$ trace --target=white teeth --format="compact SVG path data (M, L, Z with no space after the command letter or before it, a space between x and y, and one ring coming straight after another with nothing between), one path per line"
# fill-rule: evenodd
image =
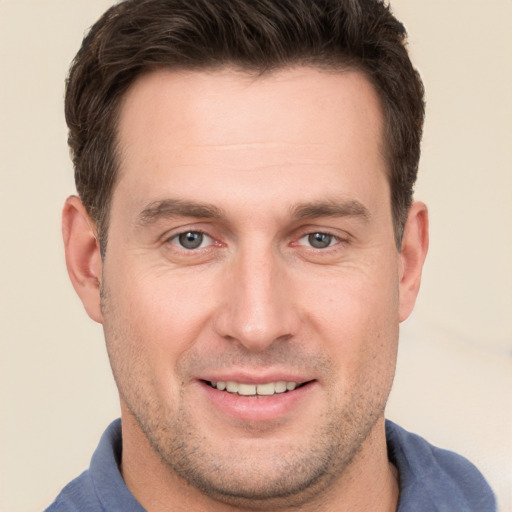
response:
M229 380L226 384L226 390L229 392L233 393L237 393L238 391L238 383L230 381Z
M276 389L275 384L271 382L270 383L262 384L258 384L256 390L258 395L272 395L275 393Z
M275 383L275 392L278 393L282 393L286 391L287 389L287 383L283 381L279 381Z
M269 396L294 390L299 385L295 382L280 381L254 385L255 384L249 384L239 383L232 381L220 381L216 382L212 381L211 384L215 389L245 396L252 396L256 395Z
M241 395L246 396L255 395L256 393L256 385L244 384L240 383L239 385L238 383L238 394Z

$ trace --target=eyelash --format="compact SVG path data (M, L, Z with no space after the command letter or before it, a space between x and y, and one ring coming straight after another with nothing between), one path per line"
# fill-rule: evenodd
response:
M301 236L298 240L298 245L304 245L299 242L304 239L308 239L309 246L307 247L320 251L324 251L342 242L342 240L337 236L331 233L324 231L314 231L305 234ZM328 237L328 244L324 247L318 247L313 244L316 242L322 243L322 237ZM313 237L317 237L316 240L311 238Z
M216 240L205 232L200 230L194 230L190 229L173 235L165 240L165 242L174 245L187 252L192 252L198 250L204 250L214 245L221 245ZM348 243L348 240L340 237L328 231L320 230L304 232L291 246L299 245L297 246L307 247L316 251L326 252L330 249L340 244ZM193 245L194 240L191 240L192 246L186 248L183 244L183 238L189 235L193 235L201 238L199 243L195 248ZM317 239L321 245L322 242L321 237L328 237L328 244L324 247L314 247L314 242L311 238L319 235ZM307 246L300 242L305 239L308 239L309 245ZM206 239L210 239L206 246L202 246Z
M215 244L215 240L209 235L203 231L199 230L188 230L176 234L171 236L172 237L167 238L166 242L178 246L182 249L186 251L192 251L200 249L205 249ZM199 246L195 247L185 247L183 246L181 238L189 235L198 235L202 238ZM210 241L207 246L201 247L206 236Z

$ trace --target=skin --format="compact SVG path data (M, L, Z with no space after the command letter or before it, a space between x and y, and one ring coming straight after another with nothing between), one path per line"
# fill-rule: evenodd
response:
M90 317L103 324L108 351L121 400L123 435L122 475L131 491L147 510L212 510L280 510L395 511L399 495L396 470L388 463L384 430L384 409L394 376L399 324L412 312L428 243L426 206L415 202L409 213L400 252L394 241L386 163L383 156L382 113L377 95L368 81L358 72L328 73L306 67L283 70L257 78L229 69L204 72L157 71L139 78L125 96L119 121L120 175L113 194L107 251L102 262L94 225L77 197L69 198L64 209L63 226L68 271ZM289 379L307 384L295 391L266 398L238 397L210 388L208 380L231 380L254 383ZM179 234L192 232L203 241L197 249L183 248ZM311 246L314 233L328 235L325 249Z

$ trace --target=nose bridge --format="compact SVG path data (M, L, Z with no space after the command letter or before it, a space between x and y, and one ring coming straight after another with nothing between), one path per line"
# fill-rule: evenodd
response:
M225 290L225 300L217 318L217 330L223 337L235 339L251 351L262 351L277 339L287 337L293 334L293 326L291 306L287 296L286 275L279 257L272 249L271 244L261 242L241 249L232 265L227 270L228 275Z

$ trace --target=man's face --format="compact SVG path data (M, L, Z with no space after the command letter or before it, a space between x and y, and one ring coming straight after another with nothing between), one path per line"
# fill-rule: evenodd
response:
M382 117L377 95L366 79L356 72L330 73L297 67L258 78L230 70L206 72L157 71L140 78L125 96L119 121L120 173L112 201L108 245L103 267L102 314L108 350L122 402L125 425L133 424L145 434L153 450L169 469L209 495L228 500L274 498L320 489L339 477L363 452L376 424L380 424L394 373L399 321L399 256L394 242L389 189L383 152Z

